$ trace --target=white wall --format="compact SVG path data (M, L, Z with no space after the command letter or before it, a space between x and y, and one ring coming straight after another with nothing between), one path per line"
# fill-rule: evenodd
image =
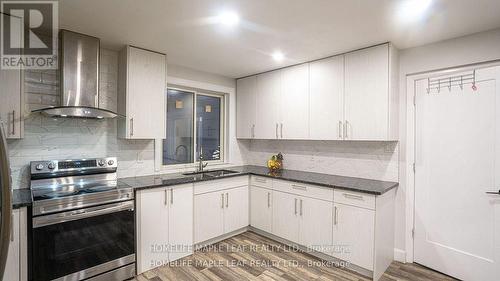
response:
M408 49L400 51L400 142L400 163L399 167L400 181L400 185L397 192L396 205L396 236L395 247L403 251L405 250L405 228L406 220L405 215L406 185L405 176L411 164L406 162L406 105L407 101L406 82L407 75L423 72L428 72L448 68L496 60L500 60L500 29L475 34Z

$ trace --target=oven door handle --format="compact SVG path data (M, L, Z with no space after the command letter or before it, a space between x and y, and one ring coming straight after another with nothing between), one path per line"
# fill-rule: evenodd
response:
M129 210L130 211L134 211L134 205L133 201L127 201L123 202L88 208L70 211L48 215L41 216L33 218L33 228L37 228L50 225L81 219L117 212Z

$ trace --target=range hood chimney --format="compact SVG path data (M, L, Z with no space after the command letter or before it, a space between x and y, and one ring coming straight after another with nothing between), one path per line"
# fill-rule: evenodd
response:
M100 50L100 42L99 38L86 35L66 30L60 30L60 54L59 58L60 72L60 94L61 98L60 102L60 106L45 108L32 111L35 112L41 112L50 116L92 118L115 118L117 114L109 110L99 108L99 72Z

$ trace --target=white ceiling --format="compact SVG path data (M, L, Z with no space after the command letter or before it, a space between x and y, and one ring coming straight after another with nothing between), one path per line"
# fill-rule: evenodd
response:
M166 53L170 63L231 77L239 77L327 56L391 40L400 49L412 47L500 27L500 0L434 0L422 16L418 18L404 13L403 5L406 0L238 0L231 1L210 0L65 0L59 2L60 27L100 37L103 45L117 50L126 43ZM232 29L211 23L210 19L226 9L236 11L241 17L240 24ZM276 50L281 50L287 58L281 63L274 62L269 55Z

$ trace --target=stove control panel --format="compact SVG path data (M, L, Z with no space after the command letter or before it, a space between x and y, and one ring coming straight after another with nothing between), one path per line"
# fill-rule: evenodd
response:
M66 176L69 174L79 175L77 174L87 174L107 172L112 172L116 171L117 165L117 161L116 157L109 157L105 158L78 159L64 160L56 160L36 161L32 161L30 164L31 177L34 178L48 176L46 177Z

